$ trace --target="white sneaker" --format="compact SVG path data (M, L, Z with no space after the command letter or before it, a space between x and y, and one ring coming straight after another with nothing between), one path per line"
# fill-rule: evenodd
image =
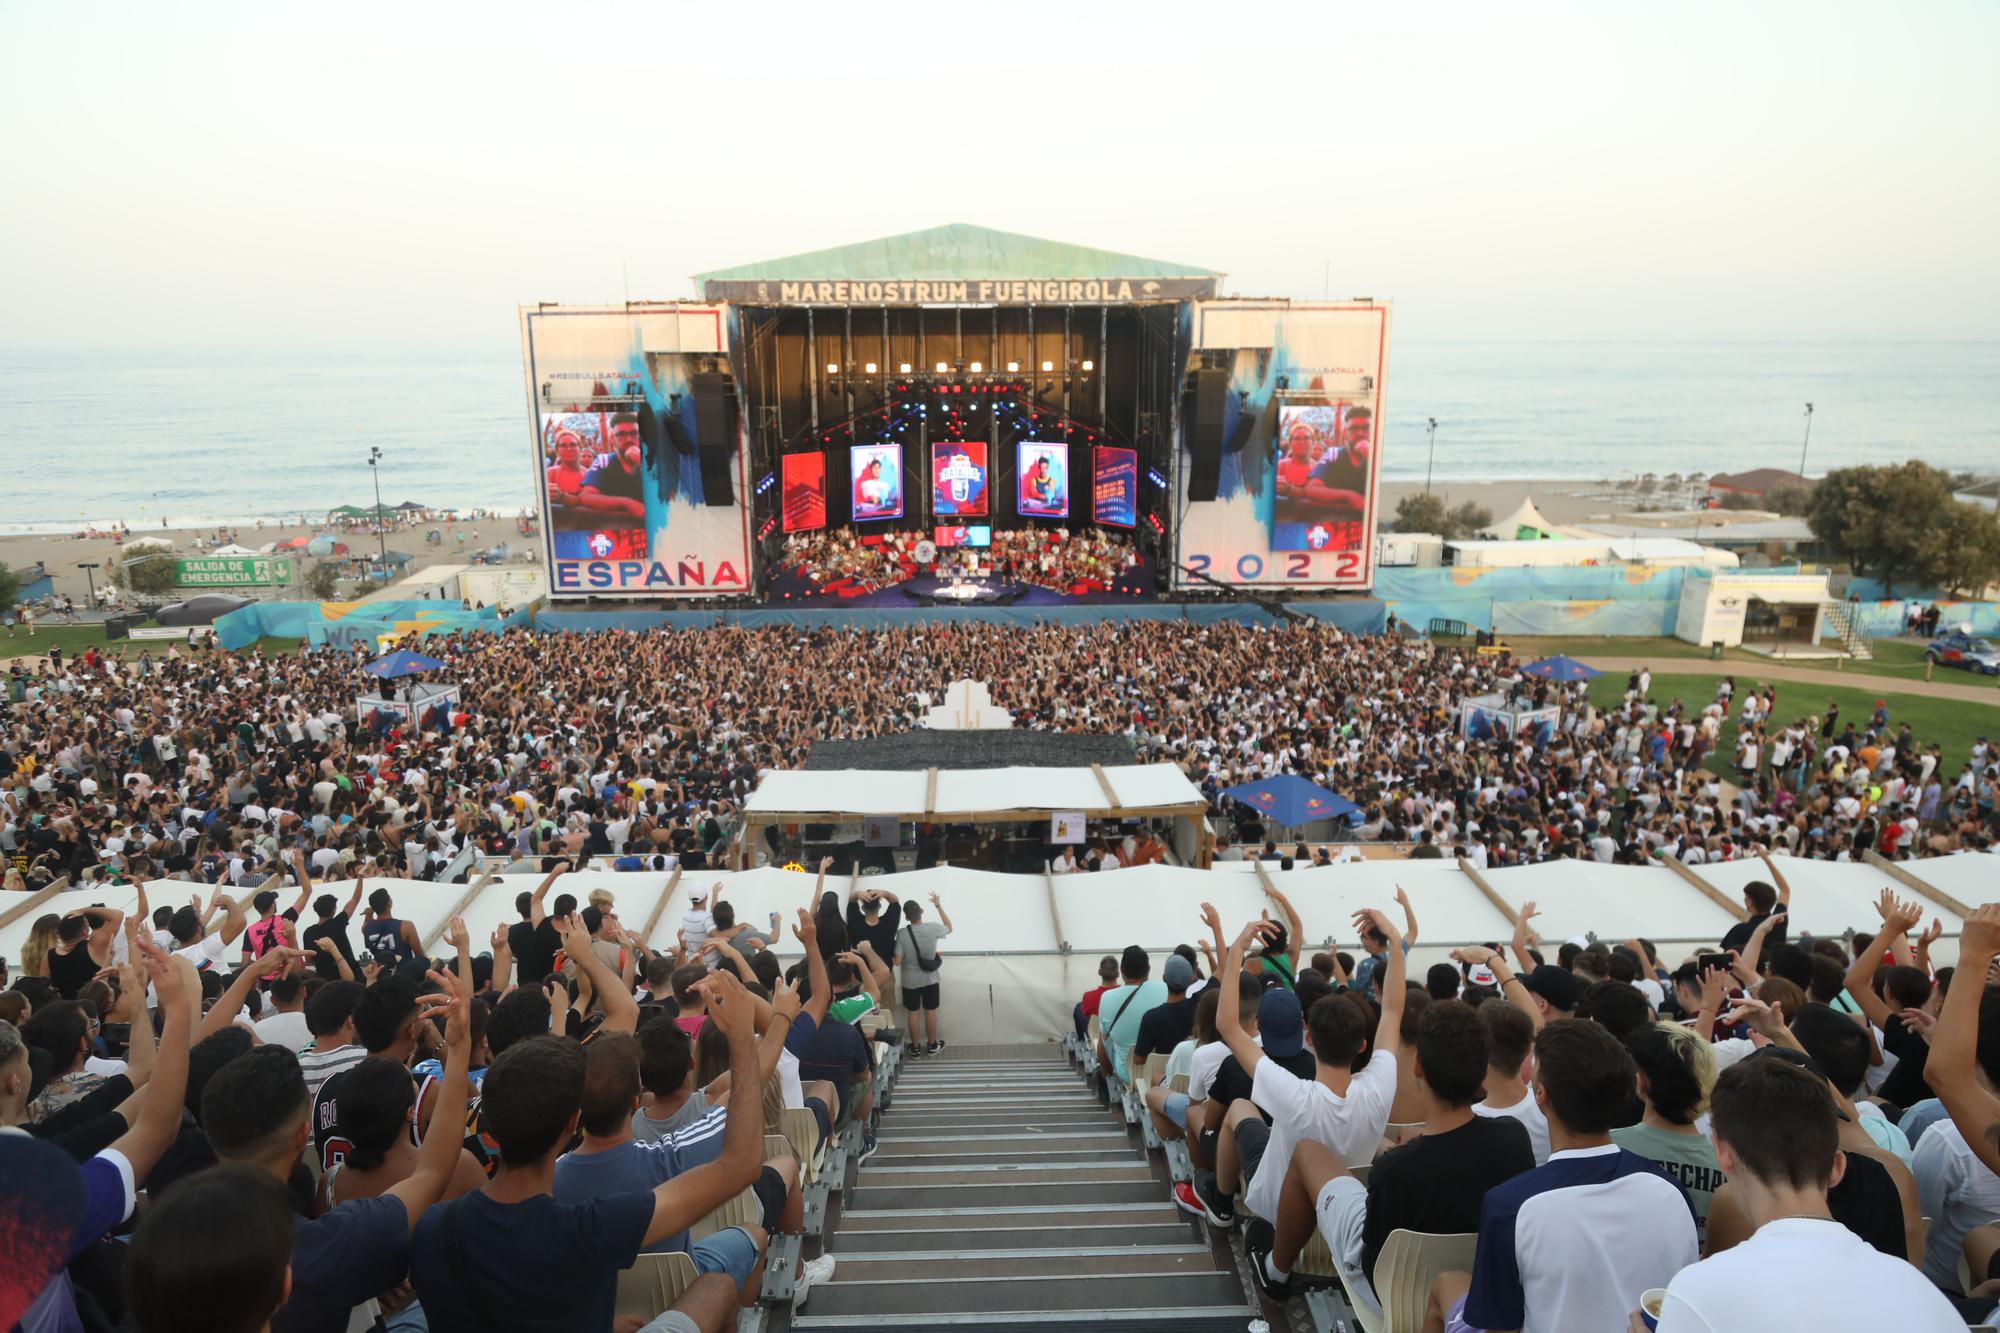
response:
M793 1303L794 1309L803 1307L811 1289L816 1284L831 1280L836 1266L835 1256L824 1254L820 1257L804 1262L795 1281Z

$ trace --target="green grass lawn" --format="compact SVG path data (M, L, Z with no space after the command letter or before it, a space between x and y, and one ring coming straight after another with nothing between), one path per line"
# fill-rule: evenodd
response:
M1887 701L1891 727L1907 722L1922 745L1937 743L1943 747L1946 779L1956 776L1976 738L2000 736L2000 690L1994 706L1892 692L1867 685L1828 688L1776 680L1777 698L1773 717L1782 723L1824 714L1829 701L1838 701L1842 726L1850 719L1865 728L1878 698ZM1677 699L1695 712L1715 699L1716 677L1655 672L1651 682L1651 698L1664 708ZM1718 747L1703 765L1721 775L1733 777L1737 705L1733 705ZM1627 676L1607 674L1589 685L1591 701L1603 707L1616 706L1623 698ZM1752 671L1736 672L1737 701L1744 692L1767 683Z
M173 640L107 640L103 625L98 623L52 625L39 621L32 637L18 627L11 637L0 631L0 658L23 656L45 656L52 646L60 644L65 658L78 658L87 647L95 646L102 652L115 656L121 651L126 660L136 660L142 650L149 648L157 659L173 644ZM267 638L259 640L266 655L297 652L303 640Z
M1575 637L1511 637L1506 640L1522 661L1564 654L1589 663L1593 657L1648 660L1709 659L1709 648L1671 638ZM1873 644L1874 658L1870 661L1803 660L1788 663L1797 667L1921 681L1925 675L1924 647L1920 644L1878 640ZM1738 648L1725 649L1721 660L1753 668L1773 662L1770 657ZM1945 681L1984 681L1988 678L1939 667L1933 679ZM1831 640L1826 641L1829 647L1838 646Z

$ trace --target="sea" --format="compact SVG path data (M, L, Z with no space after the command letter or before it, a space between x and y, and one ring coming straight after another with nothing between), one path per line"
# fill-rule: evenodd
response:
M0 488L0 533L66 532L119 520L134 528L199 526L308 515L376 499L369 450L380 449L380 499L443 508L518 511L532 503L531 419L519 354L503 342L473 351L156 347L117 349L0 348L0 450L12 483ZM1413 332L1392 342L1380 439L1386 480L1566 480L1585 482L1798 465L1804 446L1807 472L1915 458L1955 471L2000 472L2000 341L1860 342L1524 341L1437 339Z

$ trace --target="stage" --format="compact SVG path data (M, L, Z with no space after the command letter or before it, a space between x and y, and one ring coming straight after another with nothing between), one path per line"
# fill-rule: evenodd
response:
M1042 607L1134 604L1155 601L1152 560L1141 553L1136 565L1111 586L1095 580L1079 580L1066 590L1026 582L1003 575L971 576L918 573L884 586L871 586L866 581L845 577L816 579L794 566L779 566L773 573L767 600L770 604L829 603L855 608L962 607ZM951 595L954 587L968 590L964 595Z

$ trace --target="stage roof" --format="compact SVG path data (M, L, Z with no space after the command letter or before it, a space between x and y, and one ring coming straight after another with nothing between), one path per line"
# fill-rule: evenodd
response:
M967 818L1031 817L1055 811L1080 811L1088 814L1195 813L1207 808L1201 792L1175 764L1098 767L1014 767L965 770L899 771L886 770L776 771L765 775L744 806L745 812L763 822L796 819L854 819L872 815L947 822Z
M1133 765L1137 760L1130 739L1115 735L1082 735L1002 729L924 730L859 740L823 741L814 744L805 764L807 771L858 770L987 769L1009 767L1073 767Z
M849 245L819 250L693 275L696 283L804 280L837 276L849 280L924 280L1162 278L1220 278L1221 274L1211 270L1017 234L961 223L955 223Z

